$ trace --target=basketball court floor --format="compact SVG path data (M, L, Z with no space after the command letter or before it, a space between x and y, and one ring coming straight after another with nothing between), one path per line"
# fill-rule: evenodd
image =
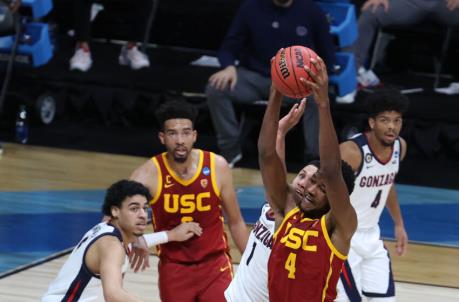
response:
M128 177L133 169L148 158L9 144L5 144L3 154L0 159L0 302L25 301L38 301L66 258L68 253L85 231L101 219L100 209L105 188L119 179ZM459 301L459 209L459 191L424 187L399 185L397 189L408 233L411 240L408 255L401 257L393 256L393 267L397 284L398 301ZM234 169L233 177L244 217L247 223L254 223L258 217L260 207L263 202L263 191L258 170ZM130 272L125 277L126 286L147 301L159 301L157 286L157 257L152 254L150 260L152 265L147 271L137 274ZM381 224L382 234L389 249L393 251L393 229L388 214L384 213ZM232 248L232 254L236 268L240 255Z

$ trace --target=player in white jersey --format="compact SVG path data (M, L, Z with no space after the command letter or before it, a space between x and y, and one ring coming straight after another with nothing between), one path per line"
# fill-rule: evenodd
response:
M350 197L351 202L356 211L358 220L358 227L352 239L348 258L344 265L338 287L338 295L336 301L362 301L362 295L366 297L368 301L395 301L395 290L389 254L380 237L379 221L381 213L386 205L394 222L397 254L402 255L406 252L408 239L405 229L394 184L395 177L399 169L399 163L405 157L407 145L404 139L399 136L402 125L402 116L408 108L408 99L395 90L389 89L381 89L369 94L366 100L368 116L369 131L356 135L348 141L341 143L340 150L342 159L348 162L356 173L355 188Z
M274 215L269 205L265 203L262 208L260 217L254 226L250 234L246 248L241 258L236 275L225 292L225 297L227 301L251 301L255 302L260 301L268 301L267 273L267 264L271 250L273 241L272 237L274 232Z
M127 255L130 244L143 234L147 224L147 215L151 196L148 189L140 183L134 181L122 180L112 185L107 191L103 207L103 213L110 217L110 221L99 223L86 233L79 242L42 298L41 302L55 302L94 301L103 296L106 301L143 301L124 290L122 284L122 277L127 267L128 262ZM189 239L196 234L200 234L200 226L195 223L188 223L178 226L173 230L166 233L166 240L176 240L181 241ZM150 238L151 239L162 240L161 236Z
M261 211L261 215L251 231L250 235L235 276L225 292L225 297L228 302L248 301L253 302L260 302L269 301L268 290L268 260L271 253L275 224L274 213L269 204L264 204ZM276 150L284 163L285 169L285 136L289 130L298 123L303 114L305 107L305 99L298 104L295 104L291 109L288 114L281 119L279 123L276 145ZM300 187L305 185L317 170L318 161L313 161L300 171L292 182L293 187ZM292 208L296 206L295 204L290 204Z

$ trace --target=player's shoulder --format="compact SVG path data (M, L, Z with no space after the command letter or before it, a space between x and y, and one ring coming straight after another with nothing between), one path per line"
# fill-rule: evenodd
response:
M154 158L149 159L135 169L131 175L131 179L132 179L136 180L136 176L140 176L142 177L146 175L150 176L156 174L157 172L158 167L157 166L157 162L156 158L152 157Z
M228 163L224 157L218 154L208 151L214 158L215 162L215 167L218 169L230 169Z
M406 140L401 137L399 137L401 152L401 160L403 160L405 158L407 151L408 146Z

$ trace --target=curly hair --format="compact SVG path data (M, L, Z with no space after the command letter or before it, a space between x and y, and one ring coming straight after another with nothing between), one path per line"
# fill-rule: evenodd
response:
M382 112L387 111L395 111L401 113L402 115L406 113L409 107L409 99L398 90L393 88L381 88L369 93L365 99L365 108L368 116L373 118Z
M136 181L128 180L120 180L110 186L107 190L104 202L102 209L103 214L108 216L112 216L111 211L112 206L120 208L122 203L127 197L131 197L135 195L141 195L145 197L149 202L152 198L149 189L142 184Z

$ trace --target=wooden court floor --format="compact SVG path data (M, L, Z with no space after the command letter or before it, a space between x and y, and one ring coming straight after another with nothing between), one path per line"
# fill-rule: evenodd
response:
M144 162L146 158L40 147L11 144L4 144L4 152L0 159L0 191L68 190L73 189L103 189L119 179L128 177L133 169ZM427 245L410 244L408 255L403 257L393 256L393 267L396 281L398 301L459 301L459 249ZM7 277L0 279L0 301L4 302L25 301L38 301L46 289L48 284L56 275L66 256L48 262L25 270ZM147 301L159 301L157 290L157 273L156 266L157 258L151 255L152 266L148 271L138 274L129 272L126 277L126 287L136 292ZM236 186L261 185L261 178L258 171L245 169L233 169L233 176ZM240 255L232 248L232 253L235 264L238 263ZM389 248L393 252L393 242L386 242Z

